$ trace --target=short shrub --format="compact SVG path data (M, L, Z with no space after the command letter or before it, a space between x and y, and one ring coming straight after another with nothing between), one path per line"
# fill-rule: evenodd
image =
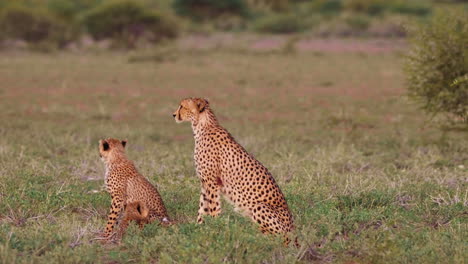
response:
M303 31L306 27L302 22L300 18L293 14L272 14L259 19L255 23L253 27L256 31L266 33L293 33Z
M378 15L386 11L391 11L389 12L411 15L418 15L420 16L429 14L431 10L430 6L427 1L417 0L410 1L400 0L347 0L343 1L344 9L354 12L359 13L364 13L370 15Z
M86 13L83 17L83 23L90 34L97 39L111 38L116 40L123 41L129 47L133 47L138 39L145 38L151 41L158 41L167 38L173 38L177 36L179 27L175 20L170 17L162 15L154 11L149 10L142 5L133 1L127 0L121 1L112 1L102 4Z
M345 21L351 28L352 29L358 31L364 31L368 29L371 23L371 21L369 17L365 15L355 14L357 15L353 15L346 18Z
M47 0L47 8L56 15L61 18L65 20L71 21L75 19L77 15L90 9L94 8L100 4L102 0L76 0L72 1L56 0Z
M289 9L291 0L246 0L247 3L249 8L254 10L254 11L263 9L264 10L272 11L281 12L285 11ZM296 0L296 2L300 2L298 1Z
M312 10L323 14L330 14L337 13L341 11L343 7L343 5L341 0L315 0L310 5Z
M449 3L465 3L468 1L466 0L434 0L434 2Z
M245 19L239 16L226 14L227 15L221 16L209 22L214 26L215 30L226 31L240 31L245 30L247 24Z
M431 10L430 4L429 6L427 2L417 1L398 1L391 5L389 8L390 11L395 13L413 15L422 16L430 14Z
M431 114L445 113L468 124L468 81L465 80L468 76L468 23L466 11L462 10L456 12L438 12L427 24L418 26L407 30L412 41L412 47L407 59L405 67L407 77L408 91L409 95L422 104L422 108Z
M37 44L44 42L54 43L59 46L63 46L69 39L67 29L67 25L46 11L28 8L23 6L15 5L12 6L8 6L2 9L0 13L0 31L4 38L7 38L23 40L29 43Z
M196 20L206 20L228 14L242 16L247 16L248 12L248 7L244 0L174 0L173 5L176 12L180 15L189 17Z
M377 15L383 12L386 8L388 4L389 0L385 1L386 0L346 0L348 1L344 1L344 9L359 13L364 13L370 15Z

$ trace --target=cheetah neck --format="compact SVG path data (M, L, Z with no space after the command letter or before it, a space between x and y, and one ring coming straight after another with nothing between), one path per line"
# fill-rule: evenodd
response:
M203 131L212 127L220 126L219 125L217 119L214 114L209 108L205 108L205 110L201 113L200 113L198 118L198 122L192 122L192 128L195 135L202 133Z
M125 155L121 153L118 153L120 154L110 156L105 162L106 166L106 172L108 173L112 173L115 169L119 169L119 166L122 165L126 165L130 162L129 161Z

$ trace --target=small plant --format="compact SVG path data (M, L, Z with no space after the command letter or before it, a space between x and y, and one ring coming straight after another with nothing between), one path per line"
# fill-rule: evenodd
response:
M300 37L299 35L295 35L295 36L290 37L284 44L281 48L281 52L284 54L295 54L297 51L296 46L299 41L300 41Z
M420 16L428 15L431 11L431 9L427 2L419 1L399 1L389 6L390 11L395 13Z
M255 10L264 10L280 12L288 10L288 9L290 5L290 0L246 0L247 3L249 7Z
M365 13L371 15L377 15L381 13L385 10L386 6L386 5L385 1L381 0L346 0L348 1L344 1L344 8L351 11L359 13Z
M254 28L256 31L266 33L293 33L302 31L306 28L303 22L296 15L292 14L275 14L273 15L269 15L259 19L255 22Z
M103 0L76 0L72 1L54 0L47 0L49 1L44 1L47 8L49 10L56 15L62 19L69 21L73 20L81 13L96 7Z
M325 14L332 14L340 12L343 8L343 5L341 0L317 0L313 2L312 2L311 6L312 10Z
M360 31L364 31L368 29L371 23L371 22L368 16L356 14L357 15L350 16L345 19L345 21L353 30Z
M339 1L342 5L344 10L350 11L356 13L366 14L372 16L379 15L387 11L390 12L403 14L410 15L423 16L429 14L431 10L431 8L427 1L415 0L411 1L393 0L347 0L345 1Z
M411 37L412 45L411 51L407 57L406 66L406 71L409 95L416 100L421 103L423 109L432 114L445 113L468 124L468 82L462 81L468 73L468 24L466 11L462 11L454 12L438 12L428 23L409 30L409 36Z
M173 2L173 6L176 12L180 15L189 17L195 20L202 20L219 17L219 16L229 14L231 15L246 16L248 12L248 7L244 0L176 0Z

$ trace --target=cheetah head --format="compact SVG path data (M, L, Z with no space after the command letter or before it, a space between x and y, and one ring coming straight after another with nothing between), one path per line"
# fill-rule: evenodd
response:
M173 113L173 117L174 117L177 123L179 123L185 121L189 121L196 125L198 122L200 114L209 106L209 102L205 99L199 98L188 98L181 101L179 106L177 110Z
M105 162L110 161L108 160L120 153L124 153L125 152L125 148L127 141L125 140L120 140L112 138L108 138L108 139L99 140L99 154L102 160Z

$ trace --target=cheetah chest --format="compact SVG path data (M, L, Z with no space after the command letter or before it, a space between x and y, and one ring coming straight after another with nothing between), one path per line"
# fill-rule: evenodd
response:
M217 153L217 149L206 142L208 140L202 140L196 143L194 154L194 158L196 170L198 175L203 182L213 182L222 181L219 178L220 174L219 167L220 162Z

